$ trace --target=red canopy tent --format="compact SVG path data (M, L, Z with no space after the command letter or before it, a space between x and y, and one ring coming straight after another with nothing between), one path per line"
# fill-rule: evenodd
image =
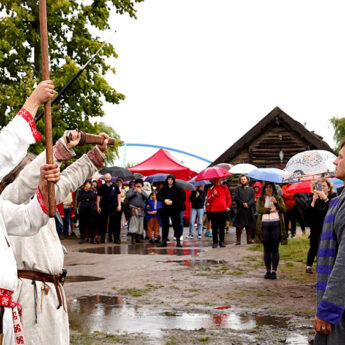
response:
M178 162L167 150L159 149L156 153L144 161L135 166L128 168L133 173L140 173L145 176L148 176L159 173L169 173L174 174L177 179L189 180L198 174L187 167Z

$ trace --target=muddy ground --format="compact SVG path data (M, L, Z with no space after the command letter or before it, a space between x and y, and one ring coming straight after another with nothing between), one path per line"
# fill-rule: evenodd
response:
M294 262L280 262L277 280L265 280L262 253L250 250L251 245L234 246L234 228L226 236L226 248L211 249L211 239L205 237L201 240L184 240L183 249L175 249L174 242L170 241L168 249L159 249L152 243L130 245L124 232L121 245L109 244L79 244L77 240L64 240L63 243L68 251L64 261L71 281L65 284L65 289L68 299L71 324L71 344L162 344L167 345L184 344L308 344L313 337L312 321L315 310L315 275L306 274L304 265ZM91 276L92 281L77 281L79 276ZM107 254L79 252L90 248Z

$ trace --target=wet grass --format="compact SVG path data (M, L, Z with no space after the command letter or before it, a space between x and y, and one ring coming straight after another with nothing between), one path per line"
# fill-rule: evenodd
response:
M130 295L134 297L139 297L144 295L154 290L156 290L164 287L164 285L160 285L146 284L144 289L134 288L126 288L118 290L117 293L121 295ZM113 288L111 289L115 289L117 288Z
M132 344L136 343L138 337L134 335L133 336L126 334L108 334L96 331L92 333L77 333L73 332L71 333L70 342L71 345L94 345L127 344ZM140 336L141 344L147 344L145 338Z
M309 248L309 238L305 235L300 235L296 237L288 240L288 245L280 245L279 250L280 260L292 262L296 262L305 263L307 255ZM258 244L251 247L250 250L263 252L263 248L262 244Z

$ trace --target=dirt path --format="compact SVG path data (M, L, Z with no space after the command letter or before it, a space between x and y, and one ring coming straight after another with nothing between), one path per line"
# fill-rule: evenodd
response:
M115 245L79 245L77 241L63 241L68 251L65 261L69 276L95 276L105 279L97 281L72 283L66 283L65 288L71 309L76 311L71 314L72 344L203 344L306 344L307 338L312 339L312 318L315 308L315 275L304 274L304 265L288 262L280 262L278 277L276 281L263 279L264 273L262 253L250 250L250 245L235 246L233 230L226 237L228 247L214 249L210 248L210 240L205 238L201 241L185 241L183 250L174 251L173 242L169 242L168 253L185 255L158 255L162 250L152 245L137 244L131 247L127 244ZM127 333L117 332L117 326L112 323L113 335L107 335L109 328L99 326L100 332L92 333L98 327L85 327L87 316L92 314L95 303L100 302L100 296L119 296L129 314L131 307L141 308L142 317L141 322ZM158 323L170 317L172 321L182 320L182 329L173 329L152 333L141 330L141 326L150 322ZM115 255L105 255L81 252L76 250L99 247L104 252L132 252L151 253L146 255L125 254ZM197 330L188 330L188 324L196 321L200 316L212 318L212 323ZM84 304L75 304L81 296L99 296L92 302L84 300ZM108 316L104 313L96 321L92 321L92 326ZM108 313L112 313L110 303Z

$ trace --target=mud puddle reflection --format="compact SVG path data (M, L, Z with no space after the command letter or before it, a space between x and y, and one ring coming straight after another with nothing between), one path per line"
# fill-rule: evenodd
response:
M230 329L236 331L244 331L267 326L277 329L288 329L290 317L282 317L265 315L257 313L250 314L237 312L228 307L223 307L215 308L211 313L197 312L190 313L184 312L169 312L161 313L152 311L147 308L129 304L121 297L97 296L87 296L72 300L69 304L69 310L70 324L71 328L83 332L93 332L97 331L109 333L121 332L136 333L143 333L149 336L156 337L161 337L163 334L163 330L168 330L179 329L183 330L216 329ZM297 334L291 335L291 340L287 339L287 344L297 344L293 339L298 339L298 344L309 344L307 338Z
M91 248L87 248L78 250L78 252L99 254L132 255L165 255L188 256L195 256L202 251L200 248L186 248L188 247L180 248L176 248L175 243L169 243L167 247L159 248L151 244L137 244L131 245L109 246L107 247L103 246L99 246Z
M194 266L198 266L207 267L215 265L225 264L227 262L224 260L199 259L191 258L193 259L179 260L172 260L162 261L165 263L176 263L183 266L189 266L187 267Z

